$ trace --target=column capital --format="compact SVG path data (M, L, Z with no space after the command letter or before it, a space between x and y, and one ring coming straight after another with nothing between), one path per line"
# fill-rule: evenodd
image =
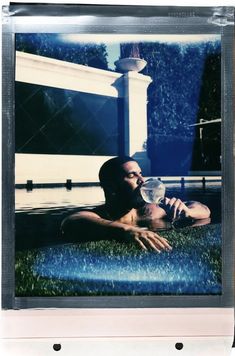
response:
M125 86L128 85L130 86L131 84L131 90L141 90L141 89L146 91L146 90L151 82L152 82L152 78L150 76L146 76L142 74L140 74L136 72L131 71L126 73L122 76L124 77Z

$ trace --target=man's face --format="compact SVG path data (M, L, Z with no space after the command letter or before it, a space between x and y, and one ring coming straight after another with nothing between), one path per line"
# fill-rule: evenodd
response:
M126 187L129 187L130 190L133 191L141 185L144 181L142 174L141 169L136 161L130 161L125 163L121 166L122 170L122 178L123 182Z
M122 200L124 202L131 207L138 208L142 206L143 206L144 202L140 194L140 190L139 189L143 182L144 182L144 177L143 179L141 169L136 161L130 161L125 163L121 166L122 171L121 174L119 189L119 193Z

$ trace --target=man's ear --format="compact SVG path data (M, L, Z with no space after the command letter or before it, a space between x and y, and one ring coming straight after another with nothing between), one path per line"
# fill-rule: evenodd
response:
M106 193L110 196L112 195L112 196L116 195L118 188L117 184L115 182L111 181L109 181L105 182L105 183L104 187L103 187Z

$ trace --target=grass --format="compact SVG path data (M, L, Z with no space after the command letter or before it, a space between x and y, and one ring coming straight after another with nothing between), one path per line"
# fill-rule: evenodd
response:
M221 246L221 228L220 224L190 228L189 227L161 232L161 235L167 238L173 247L173 251L158 253L141 251L136 245L119 243L112 240L108 241L90 242L75 244L64 244L16 252L16 263L15 267L16 279L16 296L44 296L121 295L192 294L221 294L221 271L222 267Z

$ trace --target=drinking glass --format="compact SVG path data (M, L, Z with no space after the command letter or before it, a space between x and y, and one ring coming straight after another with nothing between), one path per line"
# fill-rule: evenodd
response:
M159 179L153 178L149 178L143 183L140 189L140 192L143 199L148 203L160 204L163 199L164 199L165 193L165 186Z

